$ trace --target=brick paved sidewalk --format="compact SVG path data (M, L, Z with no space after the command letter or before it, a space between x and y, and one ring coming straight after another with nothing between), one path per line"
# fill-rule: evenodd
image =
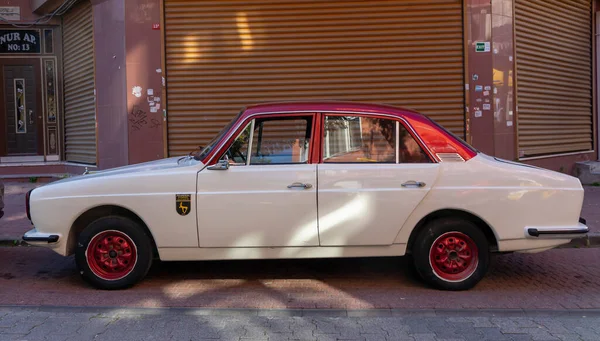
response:
M86 340L232 340L263 341L296 340L328 341L333 340L379 341L390 340L434 341L451 340L600 340L600 312L573 311L556 312L551 314L534 312L480 311L410 311L370 312L336 311L330 316L325 312L307 312L261 310L257 311L222 311L197 309L183 310L144 310L51 308L34 309L15 307L0 307L0 340L48 340L63 341Z
M585 191L584 202L582 210L582 216L587 220L587 224L590 228L590 232L600 233L600 187L590 187L586 186Z
M5 182L6 188L5 209L6 215L0 219L0 241L20 239L24 232L31 228L31 223L27 220L25 212L25 195L28 190L43 185L39 183L17 182ZM582 216L587 219L587 223L590 228L590 232L600 234L600 187L590 187L586 186L584 203L582 211Z
M75 266L73 257L61 257L50 250L34 247L0 247L0 305L62 305L91 307L112 306L150 308L159 307L245 308L262 309L381 309L473 309L600 309L600 248L566 249L552 250L536 254L513 254L494 257L493 265L486 277L473 290L456 292L434 290L424 285L412 268L409 257L395 257L346 259L179 262L159 262L154 265L145 279L130 290L110 291L96 290L82 280Z

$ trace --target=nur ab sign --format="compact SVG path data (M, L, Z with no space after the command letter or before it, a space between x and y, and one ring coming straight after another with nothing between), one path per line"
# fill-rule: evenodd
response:
M0 30L0 54L32 53L40 53L41 49L40 34L39 30Z

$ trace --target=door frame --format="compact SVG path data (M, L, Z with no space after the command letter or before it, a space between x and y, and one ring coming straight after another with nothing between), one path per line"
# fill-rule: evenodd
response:
M44 109L42 104L43 100L43 95L42 91L43 85L43 81L41 65L41 58L37 57L28 58L26 57L15 59L16 58L7 59L0 59L0 77L3 83L0 87L0 99L4 102L5 97L4 66L26 65L31 64L34 68L34 76L36 80L35 88L36 98L36 106L35 104L37 131L37 155L14 155L18 157L26 156L31 157L36 156L40 156L44 157L45 153L45 130ZM6 136L7 136L7 123L5 118L7 114L5 105L0 105L0 127L1 131L5 137L0 140L0 156L4 157L8 156Z

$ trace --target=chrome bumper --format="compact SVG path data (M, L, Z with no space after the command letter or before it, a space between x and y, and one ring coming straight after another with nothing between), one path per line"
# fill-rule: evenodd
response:
M41 242L54 243L58 242L60 236L55 234L50 234L38 232L36 229L33 229L28 231L22 236L23 241L28 242Z
M551 237L566 238L574 238L579 237L588 233L590 228L582 223L579 223L578 226L568 227L547 227L527 228L526 232L530 237L543 238Z

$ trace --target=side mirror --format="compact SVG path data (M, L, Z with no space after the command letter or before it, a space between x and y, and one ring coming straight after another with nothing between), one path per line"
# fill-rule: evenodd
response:
M227 156L225 156L225 158L221 160L218 161L215 165L207 167L207 169L212 170L228 170L229 168L229 160Z

